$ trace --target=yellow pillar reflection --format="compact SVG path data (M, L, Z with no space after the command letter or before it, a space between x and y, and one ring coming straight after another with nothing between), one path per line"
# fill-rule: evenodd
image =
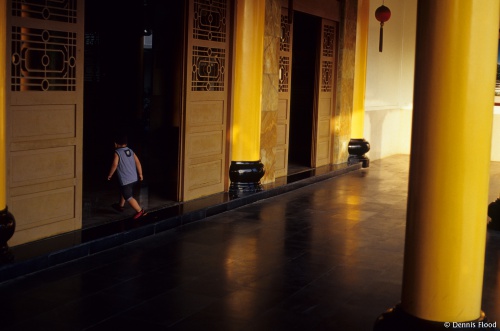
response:
M417 37L412 138L404 268L401 311L425 321L441 322L459 322L476 321L481 318L481 307L487 212L492 123L499 20L499 0L489 1L487 6L481 0L418 0Z

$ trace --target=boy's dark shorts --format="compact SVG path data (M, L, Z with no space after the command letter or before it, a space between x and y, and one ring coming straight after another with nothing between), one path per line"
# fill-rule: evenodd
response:
M126 201L130 200L133 196L134 187L137 182L134 182L129 184L121 186L120 185L120 190L123 197Z

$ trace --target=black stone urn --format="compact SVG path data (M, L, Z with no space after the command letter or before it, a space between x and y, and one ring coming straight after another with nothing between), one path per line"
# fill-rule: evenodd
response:
M13 236L15 229L15 220L12 214L9 212L7 206L4 210L0 211L0 263L8 263L13 261L14 257L9 247L8 246L7 241Z
M496 200L488 205L487 215L489 216L491 220L488 224L488 229L498 231L500 231L500 198L497 198Z
M264 166L260 160L258 161L232 161L229 170L229 176L231 183L230 182L229 192L231 197L239 197L251 193L262 191L262 186L259 180L265 175Z
M363 138L357 139L350 139L348 146L349 157L348 158L348 165L353 165L362 162L362 167L365 168L369 167L369 158L363 154L367 153L370 149L370 143Z

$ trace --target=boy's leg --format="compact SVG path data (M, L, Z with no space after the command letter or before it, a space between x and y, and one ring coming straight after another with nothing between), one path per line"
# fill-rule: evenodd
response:
M143 210L139 205L136 199L132 197L128 201L131 206L136 210L136 213L133 218L136 219L137 219L148 214Z
M123 212L124 210L125 200L123 196L124 195L120 195L120 199L119 203L114 203L112 204L112 208L119 212Z
M122 187L122 195L123 197L130 205L136 212L136 214L133 219L136 219L142 216L146 215L146 213L140 206L137 201L133 196L133 189L134 183L133 183L123 186Z
M140 212L142 209L139 205L136 199L132 197L132 198L129 199L128 202L130 205L136 212Z

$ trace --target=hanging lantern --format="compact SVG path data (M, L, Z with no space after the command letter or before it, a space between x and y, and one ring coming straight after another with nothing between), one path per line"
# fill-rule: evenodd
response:
M375 14L376 19L380 22L380 26L379 47L379 52L382 52L383 46L383 30L384 22L388 21L389 20L391 16L391 12L389 8L383 5L376 9Z

